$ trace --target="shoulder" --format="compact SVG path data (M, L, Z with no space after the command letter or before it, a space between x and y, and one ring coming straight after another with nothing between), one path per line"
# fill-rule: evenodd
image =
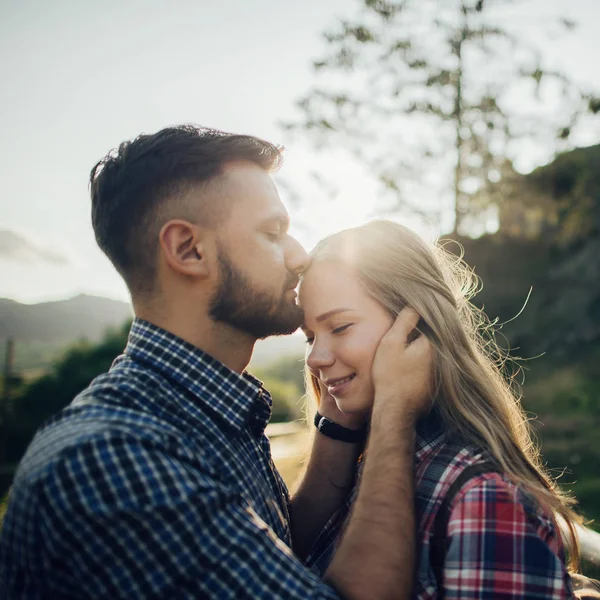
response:
M436 509L455 483L467 471L475 465L485 462L489 462L485 454L479 449L454 438L448 434L444 433L437 437L429 444L424 446L417 456L417 466L416 470L417 484L417 498L421 499L425 506L429 507L427 512Z
M44 423L38 430L22 462L31 467L51 461L72 447L102 439L123 439L152 441L159 443L171 437L179 438L184 446L185 435L175 418L181 392L165 377L125 357L120 357L118 363L106 373L95 378L84 390L77 394L71 403Z
M200 453L191 453L181 444L168 444L154 437L112 428L89 432L47 458L37 456L35 452L43 452L43 447L32 446L29 458L19 470L12 489L9 511L28 519L28 527L39 528L50 532L54 535L68 524L87 523L113 515L135 514L162 507L167 508L185 504L192 499L198 504L212 496L231 492L221 480L209 457Z
M484 472L469 479L458 489L451 502L448 529L448 536L464 533L468 530L498 536L512 536L516 539L541 541L557 555L562 554L562 544L554 521L535 499L520 486L515 484L502 474L495 472Z
M193 492L195 488L218 476L209 452L199 444L190 444L185 432L168 420L136 403L139 397L129 391L130 380L124 390L115 390L112 386L119 387L119 382L109 380L90 387L76 398L75 402L46 424L35 436L20 464L13 483L13 495L19 495L30 503L48 502L53 505L61 501L65 507L79 505L85 510L107 509L111 503L116 510L123 505L131 506L138 502L160 502L165 491L170 499ZM130 394L132 402L125 401Z
M538 597L563 599L570 597L568 577L559 536L551 519L517 486L498 473L486 473L477 476L462 486L453 501L447 528L447 551L445 560L443 581L448 596L469 598L481 597L525 598Z

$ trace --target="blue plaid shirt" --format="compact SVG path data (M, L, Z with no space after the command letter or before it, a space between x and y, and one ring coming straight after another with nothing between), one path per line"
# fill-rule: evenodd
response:
M33 440L17 471L0 539L0 599L119 598L337 598L335 592L300 563L290 549L289 494L272 461L269 442L263 432L271 414L271 398L258 381L247 374L240 375L179 338L147 322L136 319L124 355L117 359L109 372L95 379L65 410L45 424Z

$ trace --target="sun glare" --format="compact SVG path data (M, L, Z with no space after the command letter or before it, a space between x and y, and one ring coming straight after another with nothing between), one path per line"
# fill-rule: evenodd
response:
M278 176L281 181L280 190L282 198L290 211L291 221L291 232L307 249L311 249L320 239L340 230L360 225L374 218L385 218L397 221L409 227L427 239L435 239L439 234L439 223L432 221L428 222L412 214L386 214L382 190L361 164L355 159L347 154L338 151L329 153L316 159L314 153L296 149L287 156L282 175Z

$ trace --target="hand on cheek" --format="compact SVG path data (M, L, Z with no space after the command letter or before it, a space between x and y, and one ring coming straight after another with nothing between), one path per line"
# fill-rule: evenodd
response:
M383 411L391 419L396 418L413 424L421 417L428 413L431 407L431 391L433 375L431 343L425 335L415 335L415 328L421 316L409 307L403 309L390 329L380 341L373 364L373 382L375 389L374 413Z

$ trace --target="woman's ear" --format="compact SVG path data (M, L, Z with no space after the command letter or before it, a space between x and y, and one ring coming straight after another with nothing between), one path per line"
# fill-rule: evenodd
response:
M208 233L198 226L187 221L175 219L164 224L159 233L159 243L164 259L171 269L183 275L205 278L210 273L208 256L209 252Z

